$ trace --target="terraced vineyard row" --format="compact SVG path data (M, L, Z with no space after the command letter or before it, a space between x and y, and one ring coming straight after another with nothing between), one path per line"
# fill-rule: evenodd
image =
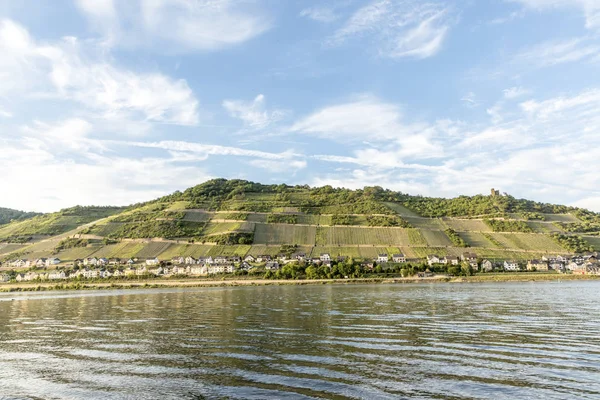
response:
M319 227L317 237L317 245L326 245L324 246L338 245L410 245L408 229L392 228L365 228L343 227Z

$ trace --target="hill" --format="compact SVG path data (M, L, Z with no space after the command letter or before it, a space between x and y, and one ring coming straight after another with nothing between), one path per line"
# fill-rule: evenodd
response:
M19 221L31 218L42 214L31 212L27 212L6 208L0 207L0 225L4 225L13 221Z
M490 195L462 196L450 199L415 196L374 186L358 190L338 189L327 186L314 188L304 185L266 185L240 180L215 179L152 201L126 207L76 207L0 226L0 261L21 257L31 259L53 255L68 263L79 258L89 257L150 258L169 259L175 256L277 255L283 252L300 251L313 256L323 253L370 259L382 253L390 254L403 253L409 258L421 258L432 253L442 256L457 256L468 250L484 258L526 260L549 254L582 252L600 249L600 215L584 209L536 202L496 193Z

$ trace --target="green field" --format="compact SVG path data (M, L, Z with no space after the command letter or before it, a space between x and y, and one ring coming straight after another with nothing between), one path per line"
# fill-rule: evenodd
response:
M342 245L396 245L401 246L410 244L408 232L408 229L396 228L368 228L346 227L319 227L317 235L317 245L331 246Z
M600 249L600 237L598 236L591 236L587 235L589 236L582 236L582 238L596 249ZM1 249L0 251L1 253Z
M315 239L317 228L313 226L303 226L280 224L257 224L255 231L254 244L288 244L311 245L315 244Z
M147 259L157 257L162 253L166 251L172 244L168 242L151 242L146 244L145 244L143 248L138 251L135 255L135 257L143 259Z
M469 246L474 247L496 248L498 247L489 240L481 233L477 232L458 232L459 235Z
M417 229L410 228L409 230L408 228L408 236L410 245L415 246L427 246L427 241L421 232L421 230Z
M413 211L398 203L389 202L385 202L384 205L386 206L403 217L419 217L419 215Z
M492 232L491 228L481 220L457 219L444 218L444 221L448 226L456 231L462 232L463 231L488 232Z
M191 256L196 258L199 257L206 256L213 246L208 245L192 244L173 244L160 254L158 256L159 259L164 260L169 260L174 257L178 257L180 256L184 257Z
M432 230L444 230L448 228L442 219L434 218L423 218L407 217L403 218L414 227L416 228Z
M578 218L573 215L569 214L543 214L548 222L564 222L568 223L570 222L577 223L581 222Z
M269 246L265 245L252 245L250 251L247 253L253 256L265 255L276 256L280 253L281 247L280 245L273 245Z
M25 247L26 247L26 245L18 244L0 244L0 255L8 254L19 250Z
M311 258L318 258L321 254L326 253L330 254L332 258L336 257L341 256L351 257L355 259L361 258L358 247L351 247L329 246L317 246L312 249Z
M405 248L404 247L406 256L410 258L424 258L428 255L434 254L439 256L443 256L448 255L449 248L441 247L413 247L409 249ZM464 251L464 249L461 250Z
M94 225L90 230L90 234L95 235L106 237L113 233L114 233L120 229L124 224L125 223L108 223L104 224Z
M204 222L209 220L215 215L212 213L201 212L193 211L186 211L183 219L184 221L199 222Z
M58 258L63 262L71 262L77 259L83 259L89 257L94 253L98 251L102 246L100 245L91 245L86 247L73 248L69 249L59 252L56 256Z
M421 230L421 234L422 234L426 241L427 246L432 247L441 247L452 246L453 244L446 234L442 231Z
M129 258L133 257L144 247L144 243L128 242L123 242L118 244L105 246L100 248L99 250L89 255L90 256L101 258L101 257L110 258Z
M213 256L211 257L222 256L235 256L244 257L250 250L251 246L249 245L228 246L220 245L215 245L210 248L207 253L207 256Z
M242 226L242 222L236 222L214 223L211 222L206 225L202 232L203 235L211 235L227 233L240 230Z
M251 222L255 222L266 223L267 219L267 214L263 214L249 213L247 219L247 221Z
M331 216L325 215L305 214L301 214L297 216L298 220L298 224L319 225L331 225Z
M554 224L550 222L530 221L526 221L527 225L536 233L548 233L561 232L563 231Z
M540 253L551 252L564 252L565 250L552 239L546 235L530 233L491 233L490 235L506 249L518 249L532 251L539 251Z

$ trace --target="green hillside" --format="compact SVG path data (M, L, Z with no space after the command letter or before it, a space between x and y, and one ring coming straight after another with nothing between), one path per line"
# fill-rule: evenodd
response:
M75 207L0 226L0 260L56 256L65 262L90 256L127 258L131 257L169 259L174 256L243 255L279 254L292 244L308 255L317 256L323 252L357 258L369 259L383 253L403 253L410 258L421 258L431 253L452 256L468 251L477 253L480 257L498 259L532 259L547 254L568 253L594 250L600 243L600 215L587 210L514 198L509 195L465 196L449 199L414 196L377 187L366 187L360 190L338 189L329 186L314 188L308 186L266 185L240 180L215 179L152 201L126 207ZM64 242L68 237L82 240Z
M20 221L24 220L40 215L39 213L30 212L26 212L12 209L0 207L0 226L9 223L13 221Z

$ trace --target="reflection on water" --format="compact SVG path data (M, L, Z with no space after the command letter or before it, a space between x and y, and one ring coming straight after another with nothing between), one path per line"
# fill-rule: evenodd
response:
M531 399L600 398L600 311L599 282L467 285L400 285L299 286L121 291L0 294L0 399L198 399L211 398L277 399L348 398Z

